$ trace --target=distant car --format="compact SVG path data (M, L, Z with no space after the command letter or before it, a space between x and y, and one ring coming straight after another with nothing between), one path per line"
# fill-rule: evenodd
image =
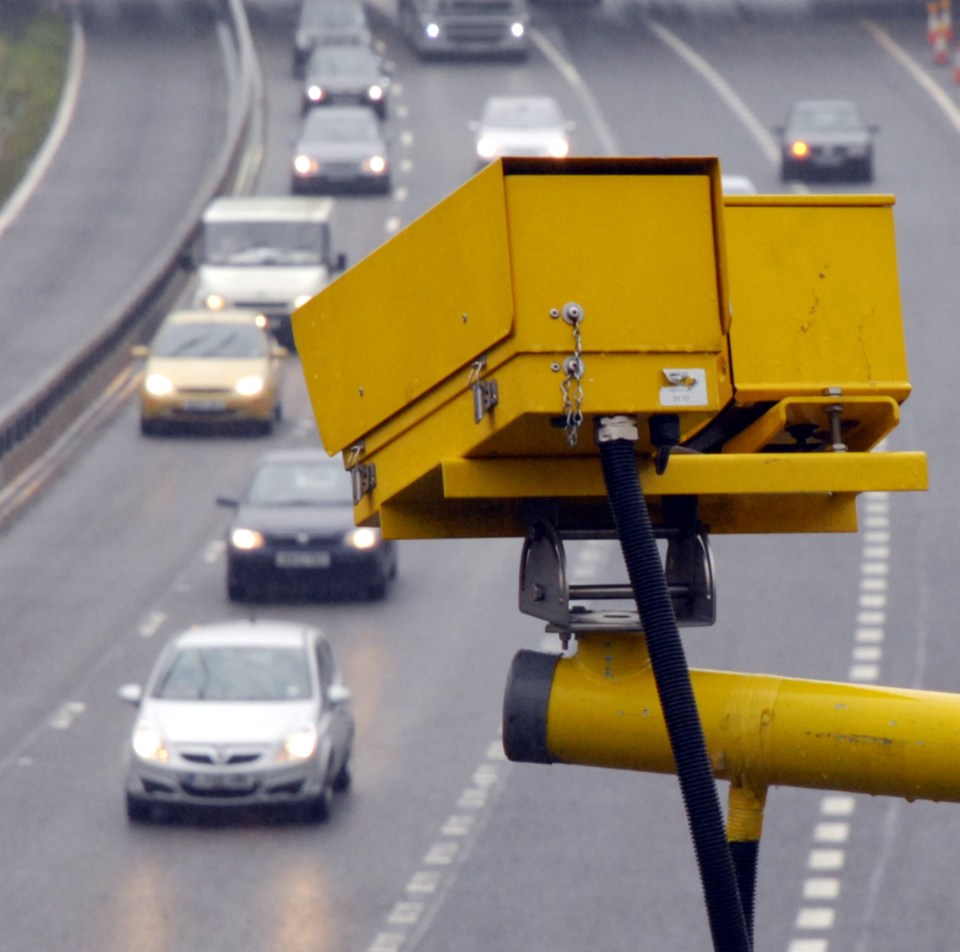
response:
M721 184L723 195L753 195L757 194L757 189L752 180L748 177L744 175L732 174L722 174L721 179Z
M309 110L304 117L295 147L291 177L291 191L295 193L314 191L334 191L353 188L388 193L392 186L390 161L386 139L373 112L364 106L338 106Z
M334 104L353 104L371 107L381 119L387 116L387 97L390 81L385 71L381 57L370 48L359 46L324 46L314 49L307 64L303 94L303 109Z
M132 683L120 689L120 697L139 708L132 733L126 787L126 808L130 821L149 821L157 812L180 808L229 808L263 806L293 809L308 821L323 821L330 812L334 791L346 791L351 783L351 758L355 731L350 693L337 669L330 644L316 627L286 621L235 620L193 627L174 637L162 651L144 688Z
M874 171L874 137L878 127L865 121L857 105L849 100L802 100L794 104L784 126L776 128L781 138L781 177L783 181L808 178L816 174L826 177L847 177L872 182Z
M573 127L564 117L556 100L548 96L497 96L486 100L480 121L469 124L475 135L475 147L477 162L480 166L505 155L565 158L571 149L569 135Z
M372 47L373 39L363 6L353 0L303 0L298 25L296 29L293 59L293 74L295 78L302 78L304 68L313 49L322 46L355 46Z
M242 497L221 496L218 503L236 510L227 530L226 557L227 594L231 600L242 601L282 587L308 594L346 593L381 599L397 572L396 542L382 539L379 529L355 526L351 478L340 457L330 458L322 449L306 448L270 450L259 459Z
M282 418L282 384L284 359L288 352L269 334L265 317L250 311L229 309L217 312L197 309L174 311L166 317L149 345L134 347L134 356L145 358L140 397L140 424L144 435L153 434L168 426L246 424L268 434Z

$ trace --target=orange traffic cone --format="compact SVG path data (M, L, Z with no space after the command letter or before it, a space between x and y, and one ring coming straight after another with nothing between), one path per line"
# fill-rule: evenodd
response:
M945 64L949 62L949 48L945 33L943 29L939 29L936 34L933 46L933 61L937 64Z
M952 10L951 0L941 0L940 25L947 43L951 43L953 39Z
M935 41L940 22L937 5L934 1L927 4L927 40L932 46Z

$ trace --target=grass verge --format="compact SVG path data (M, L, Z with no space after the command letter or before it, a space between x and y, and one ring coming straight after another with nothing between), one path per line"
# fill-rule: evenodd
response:
M0 206L4 203L23 177L49 131L61 95L69 53L70 25L65 13L52 10L15 14L16 4L6 13L2 11L5 3L0 2Z

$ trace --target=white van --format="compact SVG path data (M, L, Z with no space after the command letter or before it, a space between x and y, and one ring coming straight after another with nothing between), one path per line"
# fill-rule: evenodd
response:
M197 280L193 300L194 306L217 310L236 308L254 310L267 316L278 342L293 348L290 314L325 287L335 273L346 269L346 255L332 252L331 223L335 203L330 198L301 196L227 196L214 199L204 212L200 251L196 260Z

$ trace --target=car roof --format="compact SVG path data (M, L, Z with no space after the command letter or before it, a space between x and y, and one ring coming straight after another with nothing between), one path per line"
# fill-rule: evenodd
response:
M561 111L558 104L554 98L549 96L495 96L487 99L484 109L484 114L495 112L501 113L506 112L512 113L531 112L539 114L548 111L561 115Z
M171 312L164 318L163 324L233 324L250 325L263 329L263 317L257 311L240 309L227 309L219 311L214 311L206 309L185 309Z
M179 648L203 646L212 647L262 645L289 647L304 647L310 638L324 640L320 632L316 627L285 620L237 619L197 625L176 635L171 642Z
M284 196L221 196L212 200L205 210L203 216L204 223L234 221L282 221L326 220L330 218L334 207L334 201L328 197L319 197L282 195Z
M807 112L817 111L830 112L843 111L860 112L859 108L854 101L845 99L809 99L807 100L799 100L793 103L792 112L802 111Z

